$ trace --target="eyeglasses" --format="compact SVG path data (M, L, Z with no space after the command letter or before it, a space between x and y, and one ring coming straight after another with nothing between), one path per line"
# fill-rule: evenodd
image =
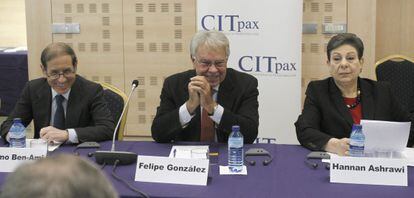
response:
M67 69L63 71L53 71L50 73L45 75L48 75L46 76L53 80L60 78L60 77L62 74L65 78L72 77L75 72L75 71L71 69Z
M217 68L224 68L226 65L227 59L221 60L217 60L213 61L209 60L199 60L195 57L194 56L195 61L197 61L202 68L206 69L212 66L213 65Z

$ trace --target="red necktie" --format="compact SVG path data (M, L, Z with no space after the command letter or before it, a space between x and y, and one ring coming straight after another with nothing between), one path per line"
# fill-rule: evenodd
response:
M201 123L201 128L200 141L203 142L213 142L214 140L215 134L214 123L212 119L208 116L208 114L207 110L203 109L202 108Z

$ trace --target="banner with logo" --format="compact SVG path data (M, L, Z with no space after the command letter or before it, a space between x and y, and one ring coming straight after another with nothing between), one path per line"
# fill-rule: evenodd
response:
M259 138L275 138L277 143L294 144L298 143L296 136L294 124L301 110L301 47L302 25L302 0L258 0L254 1L246 0L197 0L197 24L198 30L215 30L224 32L230 40L230 55L227 67L251 74L259 80L259 114L260 118L259 133Z

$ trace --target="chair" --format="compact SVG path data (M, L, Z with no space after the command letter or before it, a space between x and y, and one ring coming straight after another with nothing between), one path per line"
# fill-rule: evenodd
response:
M121 115L124 105L127 101L127 97L125 93L114 86L110 84L103 82L95 82L98 83L103 87L104 91L104 97L107 102L109 108L113 117L115 123L116 125ZM121 140L123 139L124 130L126 122L128 110L126 108L126 110L121 120L121 122L117 132L118 134L116 138L116 139Z
M390 82L392 90L397 99L406 110L411 113L414 113L414 60L408 57L401 55L392 55L379 60L376 64L376 75L378 81L386 81Z

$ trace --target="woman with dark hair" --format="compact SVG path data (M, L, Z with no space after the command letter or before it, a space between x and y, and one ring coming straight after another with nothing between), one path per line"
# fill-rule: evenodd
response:
M310 82L306 91L306 97L302 113L295 124L296 128L297 137L301 145L311 150L319 150L344 155L349 155L349 140L351 129L353 124L359 124L361 119L392 121L410 121L410 116L408 112L404 111L391 92L389 84L359 77L364 62L363 57L364 46L362 41L355 34L347 33L343 33L332 37L327 46L327 63L331 77L322 80ZM413 134L411 131L408 146L413 146ZM410 130L413 131L413 125Z

